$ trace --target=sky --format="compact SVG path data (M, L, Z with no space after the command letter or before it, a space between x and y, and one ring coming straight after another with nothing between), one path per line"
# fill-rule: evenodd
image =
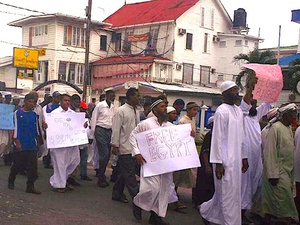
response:
M265 41L258 46L261 48L278 47L279 25L281 25L281 38L280 40L281 46L298 45L300 24L291 22L291 10L300 9L300 0L287 0L283 1L277 0L221 0L225 8L232 19L234 11L239 8L244 8L247 13L247 23L250 30L249 34L257 37L260 29L260 36ZM22 36L21 28L7 26L7 23L17 20L24 17L37 14L32 12L3 5L3 3L47 13L60 13L78 16L85 17L84 9L88 4L88 0L0 0L0 28L1 32L0 39L0 57L12 55L13 47L17 47L21 44ZM125 0L93 0L92 13L92 19L101 21L117 10L124 4ZM144 0L126 0L127 3L140 2Z

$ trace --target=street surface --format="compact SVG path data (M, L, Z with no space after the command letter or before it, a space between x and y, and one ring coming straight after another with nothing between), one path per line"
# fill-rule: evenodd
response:
M44 168L40 160L38 173L39 177L35 184L36 189L40 190L43 194L37 195L25 193L26 183L27 177L18 174L15 184L15 190L9 190L7 187L7 180L9 172L9 167L4 166L3 159L0 159L0 225L93 225L97 224L114 225L137 225L148 224L150 213L143 211L143 220L140 222L135 220L132 214L130 203L122 203L111 200L111 195L113 184L112 182L108 188L99 188L96 184L96 179L94 176L94 171L89 166L89 176L93 177L93 181L80 181L81 186L75 187L75 191L67 191L65 194L53 192L49 182L49 178L52 174L52 170ZM193 207L191 200L191 190L179 189L179 193L182 203L188 206L185 214L174 211L174 207L170 206L165 220L172 225L203 225L199 213ZM108 176L112 172L108 169ZM128 192L127 196L129 200Z

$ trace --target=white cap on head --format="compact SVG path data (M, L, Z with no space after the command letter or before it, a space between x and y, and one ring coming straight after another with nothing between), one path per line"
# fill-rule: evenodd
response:
M221 92L222 93L228 90L233 87L237 86L237 84L235 82L231 81L225 81L221 84L220 88Z
M169 113L173 111L177 111L176 110L174 107L170 106L168 106L167 109L167 113Z
M208 124L210 124L214 122L214 116L211 116L208 120Z

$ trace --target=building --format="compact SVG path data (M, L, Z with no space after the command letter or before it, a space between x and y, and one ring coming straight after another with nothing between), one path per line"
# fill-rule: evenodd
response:
M44 82L51 80L63 80L75 85L82 89L83 86L85 54L85 27L86 19L57 13L55 14L51 14L32 16L26 17L9 23L8 25L22 28L22 46L28 48L44 50L44 55L39 57L39 63L38 70L34 70L32 86L31 89L39 85ZM101 22L100 22L92 21L92 27L90 41L90 60L93 61L106 56L106 50L102 50L100 47L100 38L102 34L108 35L106 34L111 32L103 27L109 25ZM67 92L71 94L76 92L74 89L67 85L58 83L55 83L41 89L41 95L43 95L43 91L50 92L56 91L63 92Z
M202 87L210 88L214 94L220 95L218 88L219 84L225 80L234 80L241 69L241 65L233 62L233 57L241 53L247 53L257 47L261 39L247 35L246 18L246 13L244 9L236 10L240 17L233 22L220 0L158 0L131 4L124 4L121 8L103 21L112 25L108 27L113 31L111 38L101 37L107 42L108 54L106 58L97 60L92 63L93 83L91 87L95 90L102 90L109 87L132 81L154 82L176 86L181 85L187 85L193 91ZM203 99L196 95L194 99L200 104Z

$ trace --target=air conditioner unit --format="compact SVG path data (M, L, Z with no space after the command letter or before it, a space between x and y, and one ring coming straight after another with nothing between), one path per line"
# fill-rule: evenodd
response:
M182 65L178 64L176 64L176 70L180 70L179 71L182 69Z
M178 30L178 35L182 35L186 34L186 29L180 28Z
M220 38L215 35L213 37L213 42L219 42L220 40Z

